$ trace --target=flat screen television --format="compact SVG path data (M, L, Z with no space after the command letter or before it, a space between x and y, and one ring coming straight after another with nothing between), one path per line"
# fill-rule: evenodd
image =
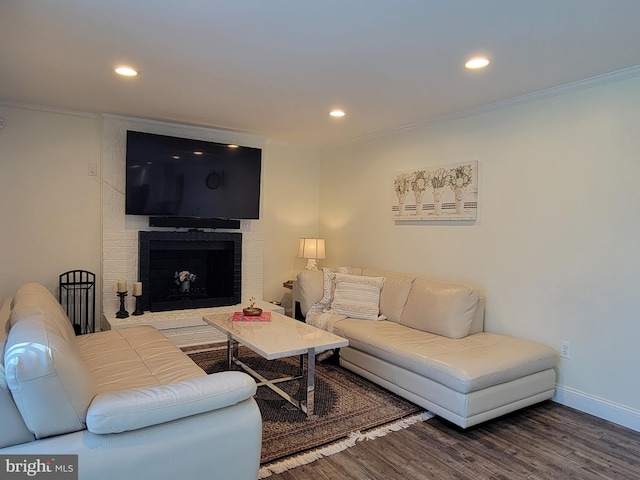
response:
M261 170L261 149L257 148L232 145L132 131L127 131L126 156L126 189L125 210L128 215L139 215L178 217L236 219L259 219Z

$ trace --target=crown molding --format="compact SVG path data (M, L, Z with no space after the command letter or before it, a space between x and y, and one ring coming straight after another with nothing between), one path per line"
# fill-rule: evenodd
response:
M550 88L517 96L483 105L438 116L429 120L401 126L357 137L343 141L325 144L321 148L332 148L359 143L403 132L407 132L432 125L443 123L525 104L545 99L568 94L587 89L631 79L640 76L640 64L631 67Z
M640 76L640 65L632 67L565 84L538 91L525 94L473 108L441 116L434 120L440 122L471 116L488 112L520 105L540 100L568 94L587 89L618 82Z
M195 135L200 137L216 134L221 137L219 141L242 144L244 146L249 146L257 148L263 148L266 142L264 137L240 131L185 123L178 123L141 117L133 117L113 114L103 113L102 118L108 120L112 120L140 126L144 128L151 126L162 129L169 129L173 130L178 134L186 134L191 136Z
M14 108L18 108L51 113L95 119L100 119L101 114L82 111L77 111L54 107L12 101L0 100L0 106L4 106Z

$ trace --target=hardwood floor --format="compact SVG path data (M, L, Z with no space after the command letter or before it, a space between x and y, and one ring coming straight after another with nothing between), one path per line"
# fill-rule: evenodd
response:
M640 433L552 402L544 403L503 417L464 431L438 418L433 419L371 441L364 441L342 452L268 478L273 480L400 479L436 479L440 480L457 479L502 479L506 480L575 479L586 480L595 479L636 480L640 478Z

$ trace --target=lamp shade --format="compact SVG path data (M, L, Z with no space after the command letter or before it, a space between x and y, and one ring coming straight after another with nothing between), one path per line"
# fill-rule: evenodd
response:
M324 239L312 238L301 238L299 244L299 250L298 257L308 259L322 259L326 258L325 253L325 243Z

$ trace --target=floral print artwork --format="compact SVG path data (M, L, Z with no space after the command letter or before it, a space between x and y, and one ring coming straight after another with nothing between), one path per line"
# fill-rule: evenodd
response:
M394 220L476 220L477 216L478 184L478 161L465 162L401 172L397 172L394 177L394 192L392 204L392 215Z

